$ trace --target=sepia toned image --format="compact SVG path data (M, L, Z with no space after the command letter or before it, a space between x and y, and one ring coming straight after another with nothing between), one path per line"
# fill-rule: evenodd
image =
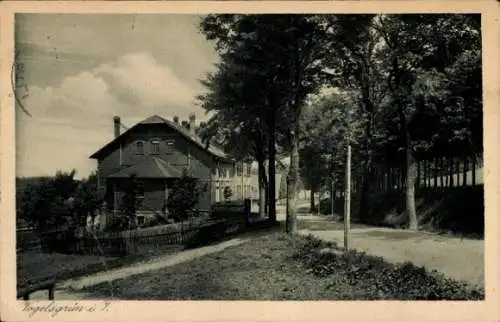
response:
M305 12L246 10L173 9L115 10L104 4L102 13L90 6L81 12L15 12L12 23L12 63L8 68L13 110L11 142L3 109L2 142L13 143L10 150L2 146L2 213L12 213L11 225L2 217L2 227L13 235L4 235L2 257L12 257L12 270L2 263L2 292L11 286L18 312L6 319L126 320L135 316L150 319L217 320L240 317L231 302L244 310L245 319L275 320L268 309L291 321L300 316L330 316L328 305L340 317L375 316L375 303L388 318L391 305L425 305L397 309L393 319L407 314L439 317L439 305L446 306L464 319L479 317L466 307L485 308L495 294L491 278L497 268L491 258L492 229L491 210L495 205L491 146L495 113L488 77L493 69L485 53L491 53L490 15L479 10L411 12L330 10ZM352 301L368 309L341 310L343 304ZM4 161L9 150L14 160Z
M20 14L16 16L16 81L28 84L16 110L17 297L27 299L45 298L45 289L51 299L206 300L484 300L484 216L482 138L481 15L456 14L392 15L388 14L294 15L128 15Z

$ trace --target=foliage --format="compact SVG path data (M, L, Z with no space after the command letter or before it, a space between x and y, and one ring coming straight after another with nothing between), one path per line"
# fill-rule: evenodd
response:
M227 200L231 199L231 198L233 194L233 193L230 187L228 186L227 185L224 189L223 193L224 195L224 199Z
M457 281L447 278L436 271L429 272L423 267L418 267L408 262L401 264L391 264L379 257L375 257L362 252L352 251L347 253L333 243L326 243L309 235L298 240L293 258L300 261L313 275L324 278L336 276L331 282L333 287L336 283L344 282L351 286L365 290L364 299L369 300L381 299L392 300L483 300L485 295L483 289L471 286L466 283ZM325 253L325 249L330 250Z
M91 198L92 192L83 193L88 187L85 182L79 183L74 177L76 170L67 173L58 171L54 177L45 177L27 184L21 193L20 202L20 215L33 226L40 230L52 229L63 226L70 223L74 220L72 213L78 216L82 216L83 212L79 207L81 205L80 198Z
M199 199L206 190L207 186L200 182L199 179L189 176L185 169L181 178L177 179L168 197L167 206L173 219L178 222L187 219L192 211L195 209Z
M76 189L74 196L73 207L75 214L75 222L79 225L83 225L86 223L86 219L87 215L91 215L93 219L96 214L96 211L100 208L102 201L98 195L97 188L97 183L95 175L90 175L89 178L80 181Z
M128 223L124 226L128 226L128 228L133 228L136 224L136 213L142 204L142 200L139 196L144 193L140 182L135 175L131 175L130 177L126 179L123 185L123 194L121 202L121 209L128 221ZM122 222L120 225L124 225Z
M311 102L303 115L300 158L301 162L301 175L306 183L313 183L317 184L315 191L320 191L321 187L330 185L332 180L337 185L343 185L344 178L345 152L347 135L349 134L351 143L355 148L359 147L364 135L364 116L354 92L349 91L341 93L333 93ZM361 154L355 154L352 160L356 163L361 162Z
M291 163L288 177L290 218L294 218L294 200L299 174L313 191L333 182L340 187L344 179L344 149L348 134L353 149L354 180L362 182L362 212L368 214L367 195L376 179L374 172L396 166L405 181L407 211L415 228L417 222L414 197L416 161L439 157L480 155L482 151L481 27L479 15L457 14L441 14L269 15L231 15L209 15L202 20L201 27L207 39L213 40L221 58L217 72L208 76L204 83L210 92L200 98L205 109L215 113L206 128L239 158L273 157L276 146L290 155ZM321 94L324 89L333 90L334 96ZM288 227L293 231L293 219Z

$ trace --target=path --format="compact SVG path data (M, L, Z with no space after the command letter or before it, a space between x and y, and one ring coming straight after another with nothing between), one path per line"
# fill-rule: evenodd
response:
M411 262L415 265L437 270L449 277L484 287L484 240L465 239L440 235L424 232L414 232L406 230L365 226L361 225L352 225L351 236L351 248L385 258L388 262L399 263L407 261ZM315 216L299 217L299 234L310 234L327 241L333 241L343 248L344 240L343 223L334 222L330 220Z

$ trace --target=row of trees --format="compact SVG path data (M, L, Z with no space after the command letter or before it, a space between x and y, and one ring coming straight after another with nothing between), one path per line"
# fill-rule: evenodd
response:
M206 138L215 140L241 159L249 158L258 161L261 204L267 196L270 221L275 219L275 159L278 152L290 155L287 206L287 232L296 231L296 194L299 175L314 192L329 181L342 186L344 179L346 142L353 146L354 177L361 177L361 214L367 213L366 196L370 190L376 166L403 165L406 194L406 205L410 229L417 229L415 201L416 161L442 157L479 155L482 151L482 100L480 16L455 14L353 15L248 15L225 14L206 16L199 25L207 39L213 41L220 57L217 71L207 76L203 81L209 92L199 97L202 107L213 114L206 127ZM268 159L268 170L263 166ZM331 94L324 95L326 88Z
M18 191L20 200L18 206L18 215L31 225L40 231L44 231L71 226L84 226L88 215L95 216L102 203L97 193L97 178L95 174L91 174L88 178L82 180L78 180L74 178L76 171L74 170L69 172L57 172L54 177L45 177L27 184L23 191Z

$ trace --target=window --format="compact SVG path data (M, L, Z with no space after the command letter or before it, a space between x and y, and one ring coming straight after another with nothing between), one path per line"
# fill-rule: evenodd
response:
M215 187L215 200L216 202L220 201L220 197L219 199L220 195L219 192L220 188L219 187Z
M142 141L137 141L136 144L136 150L137 154L144 154L144 142Z
M136 194L136 198L139 199L144 199L144 193L145 191L144 187L144 183L142 181L138 180L137 179Z
M218 170L218 177L221 178L225 178L226 176L226 169L222 166L220 166Z
M156 140L152 140L154 141L151 141L151 153L156 155L160 154L160 142Z
M174 140L173 140L170 139L165 141L166 147L166 154L172 154L174 149Z
M252 169L251 164L247 164L247 170L246 168L247 172L246 176L247 175L249 177L250 177L252 173Z
M243 164L241 163L237 163L236 168L237 174L235 175L239 176L242 176L243 174Z

